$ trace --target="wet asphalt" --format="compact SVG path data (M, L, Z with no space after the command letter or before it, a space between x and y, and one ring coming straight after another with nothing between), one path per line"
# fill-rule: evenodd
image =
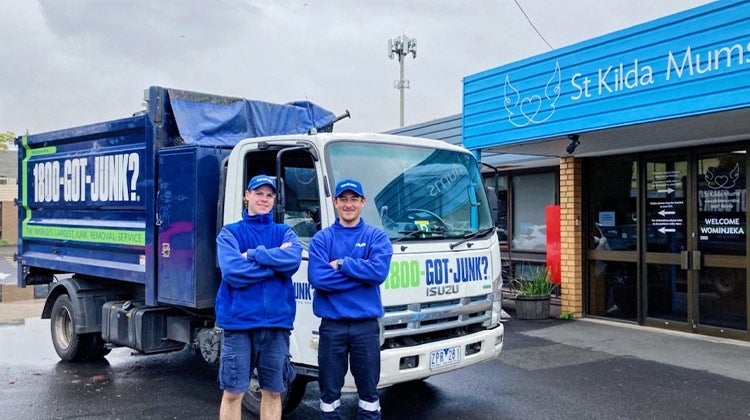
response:
M438 374L422 382L401 384L381 391L382 416L386 419L698 419L706 418L750 419L750 343L669 331L597 319L528 321L516 319L513 310L507 309L512 318L505 321L506 334L503 353L496 360L454 372ZM106 359L98 362L72 364L60 362L53 349L49 335L49 320L28 318L2 321L0 329L0 419L216 419L221 396L217 382L217 366L205 363L188 349L178 352L156 355L133 355L129 349L115 348ZM283 417L287 419L317 418L318 396L317 383L311 382L299 407ZM15 284L15 265L0 257L1 284ZM356 417L357 395L349 394L342 398L344 418Z
M17 270L15 262L13 260L13 255L17 249L16 247L6 246L0 246L0 284L17 284Z
M750 347L748 343L669 332L644 327L592 320L564 321L560 320L524 321L513 318L505 322L506 332L504 352L496 360L454 372L435 375L425 381L398 385L381 391L382 416L387 419L696 419L704 418L750 419ZM217 417L220 395L216 381L217 367L206 363L187 349L176 353L146 356L132 355L128 349L115 349L105 360L94 363L72 364L59 362L50 342L48 320L27 319L0 325L0 394L1 418L28 419L213 419ZM318 395L316 382L311 382L302 404L285 419L307 419L317 417ZM357 396L349 394L343 398L344 418L355 418Z

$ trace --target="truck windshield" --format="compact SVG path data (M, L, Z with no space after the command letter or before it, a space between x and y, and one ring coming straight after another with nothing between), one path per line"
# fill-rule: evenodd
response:
M337 142L331 144L327 150L331 173L334 183L347 178L354 178L362 183L367 200L362 215L367 223L382 227L392 240L462 239L478 232L488 232L493 225L478 166L473 156L467 153L416 146L377 143L349 142Z

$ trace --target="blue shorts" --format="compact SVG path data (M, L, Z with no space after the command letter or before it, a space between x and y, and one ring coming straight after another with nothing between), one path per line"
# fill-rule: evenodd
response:
M290 342L290 331L283 329L258 328L249 330L233 331L224 331L221 351L219 375L220 389L236 393L243 393L248 391L251 374L257 368L260 389L278 393L284 392L289 381L288 377L290 364L289 346Z

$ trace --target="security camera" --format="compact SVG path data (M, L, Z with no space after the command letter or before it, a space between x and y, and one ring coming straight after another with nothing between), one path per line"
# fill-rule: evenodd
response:
M566 148L566 150L568 154L573 154L575 150L580 143L578 134L570 134L566 137L571 140L571 142Z

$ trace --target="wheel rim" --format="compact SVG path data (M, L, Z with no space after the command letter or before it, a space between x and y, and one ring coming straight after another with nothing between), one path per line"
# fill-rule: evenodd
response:
M72 317L68 308L62 307L55 318L54 326L55 330L55 341L59 348L64 349L68 349L70 345L73 332L73 326Z
M259 415L260 411L261 393L257 371L258 370L254 370L249 382L248 391L243 395L242 404L247 410L256 415ZM282 409L285 405L290 394L288 389L281 393Z
M253 374L251 378L249 383L248 392L249 396L258 401L260 401L261 397L261 391L257 374Z
M257 375L255 370L251 376L248 388L248 392L243 395L242 404L248 411L255 415L260 415L260 405L261 395L259 383Z

